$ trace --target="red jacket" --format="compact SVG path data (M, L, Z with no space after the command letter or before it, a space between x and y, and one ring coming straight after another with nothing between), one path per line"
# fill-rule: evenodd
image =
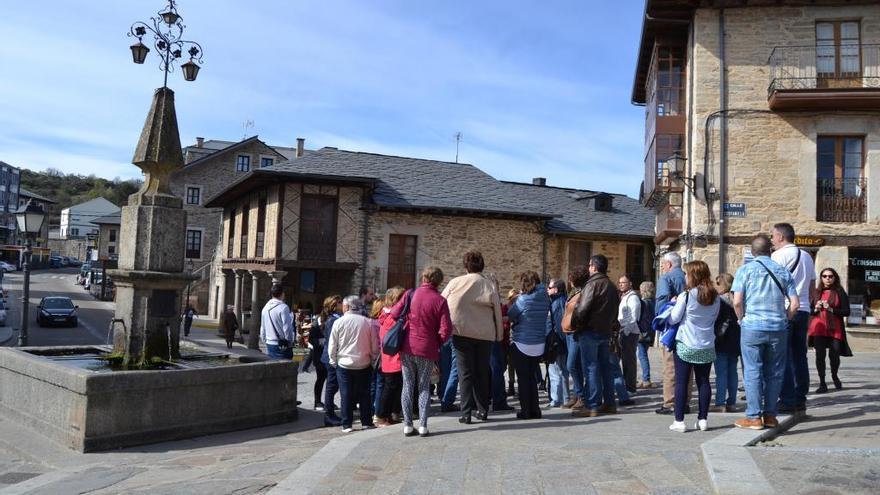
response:
M407 333L401 349L401 353L417 356L436 362L439 358L439 349L441 344L449 339L452 333L452 324L447 301L431 284L423 283L420 287L414 290L409 312L407 326ZM393 309L390 317L396 319L400 314L406 299L412 291L408 291Z
M381 352L381 371L384 373L393 373L401 371L400 357L399 353L392 356ZM385 336L393 326L396 320L390 317L390 310L384 307L378 318L380 326L379 335L380 349Z

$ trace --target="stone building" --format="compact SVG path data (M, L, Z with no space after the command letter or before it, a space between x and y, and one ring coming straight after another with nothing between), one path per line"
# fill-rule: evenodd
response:
M208 140L198 137L195 145L184 148L185 166L172 177L171 189L174 194L183 199L185 209L187 213L186 248L185 257L188 265L199 278L189 289L197 312L206 313L208 306L208 288L211 283L210 263L215 254L220 237L220 227L222 220L222 209L205 207L205 200L243 177L253 170L270 166L296 156L296 148L271 147L254 136L238 142ZM303 142L299 141L301 155Z
M97 260L111 260L116 261L119 257L119 247L121 243L119 238L121 221L121 214L109 215L92 220L92 222L99 227L98 234L95 242L97 249Z
M97 234L97 226L91 221L102 216L117 214L121 211L119 207L103 197L98 197L93 199L62 209L60 215L60 229L61 237L65 239L81 239L85 238L90 234Z
M15 212L18 208L21 173L20 169L4 162L0 161L0 243L7 244L11 244L15 243L17 231L17 226L15 216Z
M686 257L706 260L714 271L734 272L750 255L747 245L754 233L768 233L775 222L790 222L797 228L797 242L814 256L817 268L833 266L845 281L852 301L864 315L850 318L850 325L876 324L880 313L880 194L880 82L880 5L876 1L786 0L707 3L695 0L647 0L632 98L634 104L646 106L645 173L641 201L656 210L655 242L664 250L678 251Z
M546 186L542 178L528 184L501 182L471 165L323 148L266 169L256 169L209 200L206 207L223 209L223 243L216 263L221 274L211 291L211 314L231 303L239 315L264 304L272 282L284 284L289 301L296 307L318 311L325 295L354 293L362 286L372 286L381 291L396 285L414 287L423 266L440 266L448 279L463 274L462 254L475 248L485 254L486 272L496 278L503 293L514 285L517 273L533 269L546 278L564 276L576 265L586 263L590 254L603 253L610 257L612 276L632 270L639 279L652 279L653 213L626 196Z

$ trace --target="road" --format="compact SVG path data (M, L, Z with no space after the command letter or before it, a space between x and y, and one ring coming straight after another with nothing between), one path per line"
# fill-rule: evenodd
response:
M30 306L28 318L29 346L39 346L95 344L107 344L108 326L114 312L114 302L96 301L82 286L74 284L78 268L65 268L63 269L39 270L31 272L30 291ZM51 296L69 296L79 306L78 313L79 324L77 328L63 327L54 327L40 328L36 323L36 308L42 297ZM7 273L3 279L3 287L9 290L8 305L8 325L16 329L21 326L20 319L23 274L19 271Z

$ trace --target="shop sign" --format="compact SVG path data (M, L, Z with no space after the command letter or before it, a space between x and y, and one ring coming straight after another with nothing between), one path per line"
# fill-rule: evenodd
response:
M794 241L797 246L806 247L817 247L824 246L825 242L825 238L818 236L796 236Z
M723 216L728 218L733 217L745 218L747 216L746 211L746 203L723 203Z
M880 282L880 271L876 270L865 270L865 281L868 282Z
M849 261L850 266L857 267L875 267L880 268L880 259L867 259L851 257Z

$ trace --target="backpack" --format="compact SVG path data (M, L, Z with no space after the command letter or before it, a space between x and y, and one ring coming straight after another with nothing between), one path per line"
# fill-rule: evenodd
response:
M719 312L714 325L714 330L716 341L723 341L726 335L728 335L734 328L739 329L739 325L737 316L733 307L726 302L722 300L720 306Z
M644 299L640 299L640 316L637 322L640 334L639 343L652 344L654 339L654 333L652 327L654 317L653 312L646 301Z

